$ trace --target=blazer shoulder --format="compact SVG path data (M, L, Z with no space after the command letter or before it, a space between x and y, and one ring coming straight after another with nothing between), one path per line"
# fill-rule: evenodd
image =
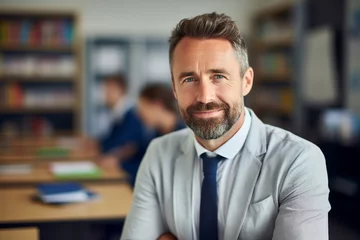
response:
M192 132L191 131L189 128L185 128L177 131L172 132L168 134L158 137L154 139L152 145L159 146L161 146L161 148L166 147L176 148L180 146L184 141L188 141L189 137L190 137Z
M293 161L294 159L301 155L310 155L323 156L322 152L321 152L320 148L313 143L290 132L286 130L276 127L270 125L266 125L267 141L267 150L270 151L273 149L282 153L282 155L292 156Z

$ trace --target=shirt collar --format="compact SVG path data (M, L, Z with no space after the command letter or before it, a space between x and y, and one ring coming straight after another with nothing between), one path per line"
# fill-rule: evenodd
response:
M209 155L222 155L220 156L227 158L225 159L230 159L234 158L236 154L240 151L243 146L247 136L250 129L251 121L251 116L247 108L243 108L245 109L245 113L244 122L241 128L236 132L234 136L213 152L211 152L206 149L201 145L198 142L194 135L194 141L196 152L199 158L201 154L206 152Z

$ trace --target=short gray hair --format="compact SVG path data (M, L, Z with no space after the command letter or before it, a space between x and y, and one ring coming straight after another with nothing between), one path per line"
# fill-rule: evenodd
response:
M186 37L202 39L209 39L220 38L225 39L229 41L236 52L241 68L241 72L240 74L242 78L249 65L246 45L244 40L241 36L240 31L237 27L234 21L228 16L224 14L213 13L199 15L190 19L186 18L180 21L173 30L171 36L169 39L170 48L169 46L169 56L170 66L172 62L173 55L175 48L182 38Z

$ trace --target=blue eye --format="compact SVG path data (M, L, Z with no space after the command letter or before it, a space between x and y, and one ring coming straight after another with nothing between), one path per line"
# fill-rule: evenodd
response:
M187 78L183 81L185 82L189 82L187 83L194 82L195 79L191 77L192 78Z
M225 77L222 75L215 75L214 78L217 79L221 79Z

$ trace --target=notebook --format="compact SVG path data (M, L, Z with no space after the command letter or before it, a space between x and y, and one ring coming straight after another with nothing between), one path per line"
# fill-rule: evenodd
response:
M37 195L42 202L47 203L59 204L60 203L68 203L83 202L88 201L97 197L97 194L87 190L87 189L83 188L80 184L71 182L65 183L53 183L39 184L37 188Z
M32 172L32 166L28 164L6 164L4 165L0 165L0 175L5 175L20 174L28 174Z

